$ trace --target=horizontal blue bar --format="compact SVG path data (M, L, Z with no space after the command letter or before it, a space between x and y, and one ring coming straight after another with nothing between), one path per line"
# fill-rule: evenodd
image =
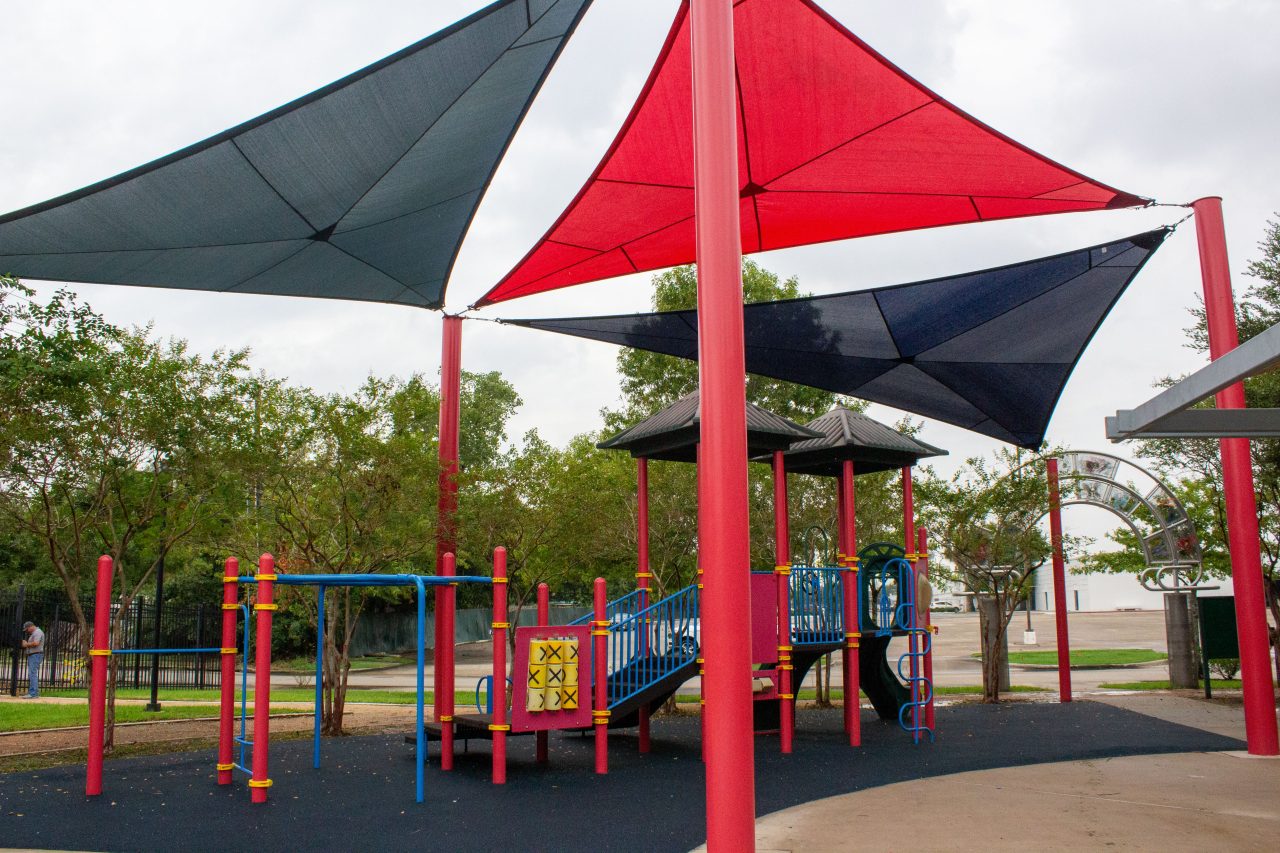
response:
M252 770L237 763L234 764L235 769L239 770L245 773L252 775Z
M218 653L222 650L216 646L212 648L190 648L168 649L113 649L111 653L114 655L129 654L187 654Z
M492 584L492 578L483 576L393 575L363 574L336 574L302 575L278 574L275 583L282 585L353 586L415 586L420 582L427 586L438 586L461 583ZM244 584L257 583L256 576L239 576L236 582Z

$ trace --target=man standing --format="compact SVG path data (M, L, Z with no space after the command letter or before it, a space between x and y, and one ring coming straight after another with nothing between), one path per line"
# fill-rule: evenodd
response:
M29 690L25 698L33 699L39 696L39 668L44 655L45 634L34 623L27 621L22 628L27 637L22 642L22 647L26 650L28 666L29 684Z

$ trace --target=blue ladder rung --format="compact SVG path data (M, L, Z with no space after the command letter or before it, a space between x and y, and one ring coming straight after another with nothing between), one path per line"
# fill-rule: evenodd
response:
M248 738L240 737L233 738L234 742L238 743L245 746L253 746L253 740Z
M245 773L252 775L252 770L238 763L234 764L235 769L239 770Z

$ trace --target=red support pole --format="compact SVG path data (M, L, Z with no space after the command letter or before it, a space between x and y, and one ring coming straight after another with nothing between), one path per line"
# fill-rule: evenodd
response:
M443 316L438 435L438 486L436 560L437 573L441 573L446 554L456 554L457 476L459 472L459 452L462 318L458 316ZM440 617L445 587L436 587L434 598L436 617L433 628L434 651L438 655L444 643L442 621ZM444 712L441 701L444 692L441 669L437 660L433 675L433 715L437 721Z
M236 635L238 604L238 560L233 557L225 561L222 579L223 583L220 660L221 668L219 741L217 764L217 778L219 786L233 783L234 759L233 755L235 666L237 651Z
M911 467L901 468L904 527L904 546L908 560L915 560L915 528L912 469Z
M545 583L539 583L537 589L537 626L544 627L549 626L549 586ZM536 762L544 765L548 763L548 732L540 731L535 734L536 742Z
M639 609L644 610L650 605L649 591L652 574L650 569L649 546L649 495L647 458L637 458L638 498L637 520L638 524L638 540L637 585L639 592ZM638 732L639 752L646 755L650 750L650 707L647 703L638 710ZM650 635L647 620L639 641L639 652L643 657L649 654Z
M508 622L508 583L505 547L496 547L494 553L493 576L493 608L492 641L493 664L492 683L492 702L493 714L489 729L492 735L492 780L494 784L506 784L506 737L510 727L506 719L507 708L506 675L506 653Z
M775 563L777 604L778 688L780 703L780 749L783 754L790 754L793 749L794 725L794 693L792 687L792 653L793 649L790 626L790 582L791 568L789 537L789 514L785 459L782 451L775 451L773 455L775 537Z
M594 617L591 634L593 641L592 657L594 692L592 716L595 730L595 770L598 775L608 773L607 736L609 716L607 686L607 650L609 622L607 615L606 581L602 578L596 578L593 587L593 605Z
M1258 515L1249 440L1241 438L1230 438L1219 441L1238 632L1248 753L1255 755L1280 755L1274 688L1270 668L1270 652L1264 600ZM1210 197L1193 202L1204 295L1210 359L1216 360L1239 345L1220 197ZM1217 409L1242 409L1246 407L1244 385L1239 382L1217 393L1215 400Z
M700 604L705 680L707 845L711 852L754 850L755 833L754 749L750 643L742 641L742 621L750 611L748 501L745 381L734 38L733 0L690 0L693 99L696 253L698 282L700 429L704 467L704 504L699 540L705 588Z
M842 565L845 569L843 587L843 621L845 628L845 643L842 652L844 683L844 723L851 747L861 745L860 689L860 638L859 617L857 604L859 559L857 555L855 476L853 460L844 460L841 467L840 490L844 512L842 534L843 549Z
M438 713L436 718L441 727L441 769L447 772L454 767L455 639L456 582L451 582L448 586L438 587L436 621L442 628L439 634L440 642L436 650L436 666L438 689L434 706ZM456 557L450 552L444 555L441 570L442 575L452 577L456 575Z
M102 776L105 727L108 662L110 651L111 598L113 575L113 565L111 557L103 555L98 560L93 632L93 644L90 650L91 668L89 739L87 762L86 795L95 796L102 794Z
M254 609L256 620L256 637L254 687L254 713L252 763L252 777L249 782L252 803L264 803L268 800L267 789L273 784L268 775L272 616L277 607L273 600L273 592L276 575L275 561L271 554L264 554L260 557L257 569L257 597Z
M926 607L923 612L922 624L927 633L929 650L924 657L924 676L930 686L930 698L925 710L925 724L932 731L935 727L933 676L933 634L931 618L931 607ZM917 569L919 576L927 582L929 578L928 537L926 528L919 527L917 533L917 543L916 550L918 557Z
M1049 514L1052 557L1060 696L1060 702L1065 703L1072 701L1067 608L1067 596L1063 548L1058 460L1050 457L1046 462L1046 467L1049 490Z

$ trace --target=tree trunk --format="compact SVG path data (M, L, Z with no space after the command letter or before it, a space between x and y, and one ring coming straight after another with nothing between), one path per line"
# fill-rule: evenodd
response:
M1199 683L1199 675L1194 652L1194 627L1190 606L1192 594L1183 592L1172 592L1164 594L1164 609L1168 657L1167 661L1170 686L1174 688L1195 689Z
M1001 691L1010 689L1010 677L1008 657L1006 622L997 596L981 595L976 598L980 619L980 629L983 679L983 697L985 703L999 703Z

